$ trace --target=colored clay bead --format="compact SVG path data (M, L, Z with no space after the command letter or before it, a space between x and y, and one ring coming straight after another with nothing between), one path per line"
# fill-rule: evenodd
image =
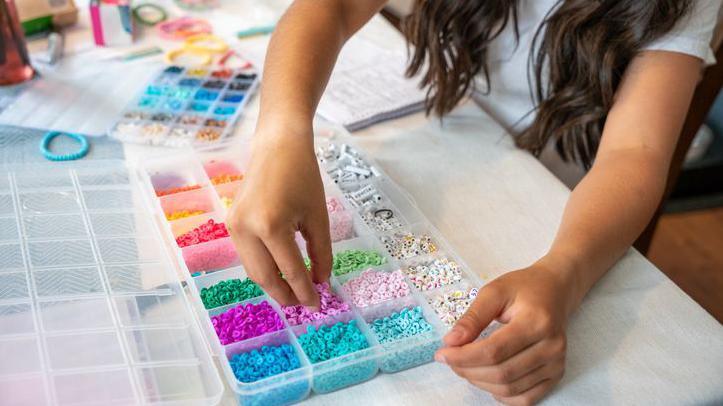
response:
M233 182L234 181L239 181L243 179L243 175L241 174L221 174L223 175L218 175L210 178L211 183L215 185L216 185Z
M447 326L451 327L460 319L477 295L478 289L472 288L468 290L454 290L449 292L443 293L429 299L428 300L439 317Z
M301 366L300 361L291 345L287 344L283 344L278 346L263 346L259 349L234 355L230 358L229 363L234 374L240 382L249 383L296 369Z
M258 336L275 331L281 330L284 326L280 317L274 310L267 301L263 301L257 304L250 303L233 307L220 314L211 317L212 323L222 345L226 345L235 342L240 341Z
M289 324L293 326L314 321L323 319L329 316L340 314L350 310L350 306L330 290L329 282L319 284L315 284L315 288L320 298L320 310L317 312L312 312L306 307L302 305L282 306L283 311Z
M150 117L147 113L136 111L130 111L125 113L124 113L123 117L128 119L137 120L146 120Z
M201 121L201 117L195 115L191 115L185 114L187 115L184 115L179 118L179 122L180 124L189 125L196 125L200 123Z
M190 186L177 187L166 189L160 190L156 190L156 194L159 198L160 197L172 194L184 192L197 189L199 189L202 187L199 185L188 185Z
M380 359L380 366L383 371L393 373L432 361L436 350L441 347L441 341L438 334L432 334L433 328L425 319L421 307L417 306L413 308L405 308L386 317L379 318L370 323L370 328L379 341L385 353ZM403 343L398 342L403 339Z
M230 236L224 223L216 223L213 219L209 219L208 221L195 228L188 232L177 237L176 241L179 247L183 248L188 246L202 243Z
M206 126L222 128L226 127L228 121L219 119L213 119L209 118L208 120L207 118L204 124Z
M374 250L347 250L336 253L333 257L332 271L335 276L339 276L365 268L383 265L387 261L381 254Z
M212 72L211 75L212 77L224 79L229 78L233 75L233 70L229 69L220 69Z
M201 272L206 272L228 268L234 266L239 265L240 260L233 243L228 237L207 242L203 244L198 244L187 246L182 249L183 260L190 273Z
M432 260L423 262L413 266L404 269L404 272L412 284L418 289L424 291L429 290L456 283L462 280L461 270L458 264L454 261L447 258L439 258Z
M396 259L405 259L420 255L433 253L437 251L437 246L428 234L419 236L409 232L397 232L392 235L384 236L380 238L385 247L391 256Z
M251 85L251 83L247 82L239 82L235 81L231 83L230 83L228 88L229 90L240 91L245 91L249 89Z
M410 337L432 331L432 326L424 319L421 307L418 306L410 309L406 308L397 313L393 313L386 317L374 320L370 325L371 329L375 334L380 343L383 344Z
M344 290L351 298L353 304L360 308L369 306L383 302L391 299L403 297L409 295L411 291L404 279L403 273L399 270L393 272L375 271L369 268L359 276L346 282L343 286Z
M197 215L203 214L205 212L198 210L181 210L179 211L172 212L166 214L166 218L168 221L172 221L180 219Z
M354 236L353 227L353 216L351 212L346 210L341 202L336 197L332 197L326 200L327 210L329 214L330 234L332 242L336 242L352 238Z
M356 321L352 320L347 323L339 322L331 327L324 325L318 328L312 325L307 326L306 333L299 336L298 341L304 352L313 364L324 361L368 348L369 344L366 338L356 325Z
M216 140L221 137L221 132L215 129L209 128L204 128L200 130L199 130L196 135L196 139L200 141L212 141Z
M200 294L201 299L206 309L211 309L222 306L251 299L263 295L263 292L259 286L249 278L242 279L233 279L221 281L211 286L207 287L201 289Z

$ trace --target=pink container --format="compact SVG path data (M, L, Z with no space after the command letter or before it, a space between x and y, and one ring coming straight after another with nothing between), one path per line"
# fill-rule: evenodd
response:
M240 265L240 259L237 253L230 237L226 237L199 244L189 246L182 248L182 253L184 261L190 273L215 271Z

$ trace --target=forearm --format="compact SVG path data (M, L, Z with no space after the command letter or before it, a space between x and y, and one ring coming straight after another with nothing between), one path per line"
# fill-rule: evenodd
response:
M261 91L261 102L258 129L268 129L270 134L277 133L285 133L288 128L298 126L304 128L309 127L317 105L325 87L339 52L345 41L368 20L382 5L383 1L320 0L297 0L289 8L278 24L272 37L266 57L263 83Z
M624 253L640 234L653 215L663 194L670 162L699 76L700 60L690 56L664 51L646 51L636 58L627 69L616 95L615 102L608 115L599 149L593 167L572 193L564 213L558 233L546 258L550 268L556 268L570 278L573 291L570 297L570 310L574 309L593 285Z
M666 159L655 156L649 151L631 150L622 151L597 162L572 193L567 203L557 235L548 254L544 260L549 261L551 266L571 278L573 291L570 297L570 310L574 309L597 280L609 270L639 236L656 209L664 190L667 168Z

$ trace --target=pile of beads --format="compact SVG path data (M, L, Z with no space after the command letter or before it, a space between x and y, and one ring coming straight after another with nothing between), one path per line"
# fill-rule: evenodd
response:
M211 183L215 185L217 185L225 183L229 183L235 181L239 181L243 179L243 175L239 174L221 174L223 175L218 175L210 178Z
M177 237L176 241L179 247L183 248L188 246L210 241L221 238L228 237L229 235L228 231L224 223L217 223L212 219L210 219L206 222L188 232Z
M373 208L362 214L363 221L372 229L379 232L384 232L393 230L401 227L404 225L391 209L387 208Z
M403 270L414 286L418 289L424 291L433 289L458 282L462 280L462 276L460 267L456 262L445 257L423 262L417 265L411 266Z
M353 191L349 191L344 194L344 196L354 208L366 208L383 201L384 199L374 185L369 183Z
M191 185L187 186L177 187L166 189L160 190L156 190L156 196L160 197L173 194L178 193L184 192L192 190L200 189L202 187L199 185Z
M233 243L229 238L221 238L202 244L192 245L182 248L183 259L190 273L206 272L228 268L234 266L239 265L240 260Z
M299 368L301 364L292 346L288 344L283 344L278 346L263 346L259 349L255 349L251 351L237 354L230 358L229 362L232 370L237 379L241 382L248 383L254 382L267 377L276 375Z
M289 324L293 326L314 321L323 319L327 317L343 313L350 310L349 304L344 302L335 294L331 290L328 281L320 284L315 284L315 288L320 298L320 310L317 312L312 312L306 307L302 305L282 306L283 311Z
M432 326L424 319L421 307L417 306L411 309L406 307L397 313L393 313L387 317L376 319L370 325L371 329L374 333L381 344L383 344L410 337L427 332L432 331Z
M347 211L341 202L336 197L330 197L326 202L330 225L330 233L332 242L336 242L348 239L353 237L353 216L351 212Z
M263 292L259 286L249 278L242 279L233 279L221 281L211 286L202 288L200 292L200 296L205 308L210 309L226 305L251 299L263 295Z
M362 272L359 277L347 281L343 286L346 293L351 297L352 303L356 306L361 308L377 304L387 300L403 297L410 294L410 289L404 280L403 273L399 270L392 272L375 271L371 269Z
M168 221L172 221L177 220L188 217L199 215L204 213L204 211L198 210L181 210L172 212L166 214L166 218Z
M212 323L222 345L225 345L251 338L275 331L280 330L284 327L283 322L279 316L266 300L256 304L247 304L234 307L218 315L211 317Z
M335 182L343 189L358 186L359 182L366 180L373 176L380 176L379 171L364 160L358 151L346 144L342 144L338 149L335 144L330 144L325 147L319 147L316 152L317 157L320 163L325 165L327 172Z
M299 336L298 340L304 352L309 358L312 363L316 363L324 361L368 348L369 344L366 338L356 325L356 321L352 320L347 323L339 322L331 327L324 325L317 329L312 325L307 326L306 333Z
M221 136L221 132L215 129L211 128L203 128L198 131L196 135L196 140L201 141L208 142L218 140Z
M370 267L383 265L386 261L384 257L381 254L374 250L347 250L336 253L333 257L332 271L335 276L339 276L361 269Z
M438 295L428 300L439 317L446 325L451 327L455 323L461 318L477 295L478 289L472 288L468 290L456 290Z
M428 234L419 236L409 232L397 232L389 236L382 236L381 240L387 250L392 257L396 259L405 259L424 254L429 254L437 251L437 246Z

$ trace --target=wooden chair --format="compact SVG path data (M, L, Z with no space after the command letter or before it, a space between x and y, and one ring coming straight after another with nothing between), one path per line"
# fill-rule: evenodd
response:
M680 175L686 154L697 132L704 122L723 85L723 20L720 19L712 42L712 46L716 53L717 64L706 68L703 73L702 78L697 87L692 101L670 166L664 195L654 216L634 245L642 254L647 256L656 228L666 202L673 191Z

